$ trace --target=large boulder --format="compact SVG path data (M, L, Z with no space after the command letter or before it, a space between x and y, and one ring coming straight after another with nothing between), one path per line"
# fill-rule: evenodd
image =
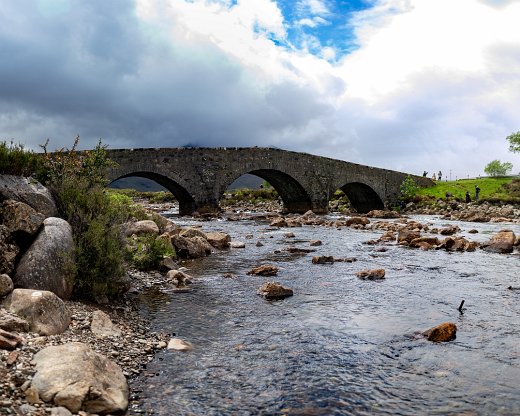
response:
M38 182L31 178L27 178L18 176L6 175L0 175L0 201L10 200L9 199L25 203L33 208L38 212L42 213L46 217L51 217L56 216L58 212L55 202L47 188Z
M10 274L14 271L16 258L20 251L18 246L12 241L10 232L8 228L4 225L0 223L0 273Z
M36 372L32 380L30 388L31 392L44 401L65 407L76 414L81 410L94 414L110 414L123 412L127 409L129 390L127 381L120 367L85 344L77 342L48 347L35 354L32 363L36 365Z
M511 253L516 240L516 237L513 231L509 230L503 230L492 236L490 240L486 243L481 246L486 251L496 253Z
M206 239L199 236L191 237L191 238L179 235L174 235L171 240L173 245L178 256L182 258L198 258L203 257L211 253L211 246Z
M3 301L3 305L6 310L25 319L29 324L31 332L35 332L41 335L53 335L62 333L67 329L70 323L71 316L63 301L52 292L27 289L16 289Z
M207 232L206 235L207 241L214 247L220 249L228 248L230 244L231 239L229 234L222 232Z
M470 252L475 251L478 246L478 242L469 241L462 237L448 237L441 241L438 247L440 249L444 249L447 251L459 251L461 252L466 251Z
M51 291L63 299L69 299L73 291L74 279L74 245L71 226L61 218L49 217L43 223L44 227L34 242L20 260L15 273L13 280L16 287L45 290Z

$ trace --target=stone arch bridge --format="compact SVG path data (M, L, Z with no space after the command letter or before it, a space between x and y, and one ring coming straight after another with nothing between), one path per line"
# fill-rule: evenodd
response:
M108 157L118 165L109 171L109 179L113 181L127 177L143 177L153 180L168 189L179 202L179 213L184 216L196 211L200 213L213 212L219 209L219 201L231 183L244 174L249 173L262 178L267 181L276 189L284 203L284 207L287 212L301 213L311 210L317 213L327 213L328 201L337 189L342 189L358 212L367 212L373 209L381 209L396 202L400 189L400 185L408 175L404 173L362 165L308 154L269 148L161 148L139 149L108 149ZM418 186L427 186L432 184L431 179L413 176Z

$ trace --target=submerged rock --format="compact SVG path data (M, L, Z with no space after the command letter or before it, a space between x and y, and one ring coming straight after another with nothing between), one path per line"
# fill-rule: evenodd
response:
M168 350L183 351L189 351L194 349L192 344L179 338L172 338L168 343L167 348Z
M335 260L333 256L313 256L312 261L313 264L321 264L334 263L334 259Z

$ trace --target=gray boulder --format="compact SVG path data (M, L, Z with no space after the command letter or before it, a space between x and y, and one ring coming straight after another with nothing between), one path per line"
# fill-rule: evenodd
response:
M123 230L124 235L128 237L134 235L140 236L150 234L155 235L159 235L159 228L155 222L151 220L143 220L135 222L131 222L124 225Z
M127 381L120 367L102 355L94 351L90 347L82 343L75 342L62 345L48 347L35 354L32 363L36 365L36 373L33 378L29 389L45 402L52 402L57 406L65 407L76 414L81 410L94 414L110 414L123 412L127 409L129 391Z
M33 208L38 212L42 213L46 217L57 216L57 208L53 198L48 189L34 179L10 175L0 175L0 201L9 200L9 199L25 203Z
M71 226L63 219L51 217L43 221L44 227L34 242L20 260L15 273L13 280L16 287L45 290L51 291L63 299L69 299L72 293L74 282L74 245Z
M174 247L178 256L182 258L198 258L206 256L211 253L212 248L206 239L199 236L189 237L184 236L180 235L174 235L171 240Z
M25 319L29 324L31 332L35 332L41 335L53 335L62 333L68 328L71 318L70 314L63 301L52 292L27 289L16 289L4 300L3 305L6 310Z

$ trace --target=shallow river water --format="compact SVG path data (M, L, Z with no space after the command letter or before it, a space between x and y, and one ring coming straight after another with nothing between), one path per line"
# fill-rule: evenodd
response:
M175 335L194 344L194 350L185 353L163 350L148 367L140 387L141 407L136 412L161 415L444 415L454 414L503 415L520 414L520 290L508 290L509 286L520 287L519 256L484 253L481 249L471 253L450 253L440 250L425 251L388 244L386 252L377 252L377 247L362 244L368 240L377 238L384 232L306 226L299 228L271 229L262 221L213 221L199 223L176 217L175 222L183 226L201 224L205 231L216 230L228 232L233 239L245 242L247 248L216 252L206 258L185 263L195 280L190 293L158 293L150 290L141 296L143 313L150 318L154 329ZM459 225L467 239L485 242L493 232L508 228L520 233L518 225L449 222ZM456 323L458 329L456 341L434 344L415 335L446 320ZM267 301L256 294L257 288L270 279L294 289L294 296L281 301ZM265 262L280 267L279 275L271 278L247 276L249 269ZM362 281L354 273L367 268L386 268L386 279L381 281ZM312 255L332 255L336 257L357 257L357 262L311 265ZM281 250L290 246L316 249L316 253L296 255ZM431 217L415 217L420 221L444 226L445 221ZM309 240L323 240L323 246L309 248ZM461 314L457 309L464 298L466 310ZM472 228L479 229L479 234L465 234ZM285 238L287 232L294 232L295 238ZM224 273L234 273L234 278L225 278ZM257 240L265 245L256 247Z

